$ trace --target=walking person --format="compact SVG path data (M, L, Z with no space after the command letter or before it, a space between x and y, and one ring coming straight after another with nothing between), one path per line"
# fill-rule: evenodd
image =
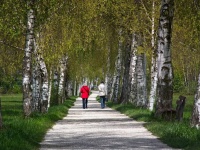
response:
M105 109L105 101L106 91L105 86L103 81L102 80L99 86L98 87L100 99L101 105L102 110L104 107Z
M88 102L88 98L89 96L90 90L86 83L84 83L80 90L82 101L82 105L83 109L88 108L87 106Z

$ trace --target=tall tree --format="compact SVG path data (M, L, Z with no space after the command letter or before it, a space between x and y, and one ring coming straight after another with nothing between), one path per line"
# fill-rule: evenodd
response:
M157 50L155 48L155 39L154 35L155 29L155 1L153 0L152 5L152 17L151 21L152 25L151 34L152 35L151 40L152 51L153 55L152 53L151 68L151 87L149 97L149 102L148 106L149 110L151 110L152 112L153 109L156 97L157 81L157 62L156 64Z
M136 56L138 49L138 44L137 40L136 33L133 33L132 36L131 51L131 56L130 69L129 73L130 91L129 101L132 103L136 104L136 99L137 95L136 90L137 92L136 87L137 89L136 82L136 68L137 54Z
M158 54L157 62L158 64L158 80L157 89L158 89L157 93L156 112L159 115L160 110L167 109L171 109L172 105L173 91L173 86L172 82L173 76L173 72L171 58L171 42L172 28L174 9L174 0L162 0L161 5L160 15L158 33L158 48L157 46Z
M114 103L118 102L119 95L120 89L119 90L120 86L121 75L122 69L122 50L123 46L122 37L122 29L120 29L119 32L119 39L118 54L116 60L116 64L115 62L116 67L115 74L116 76L114 80L112 81L116 81L112 84L115 86L111 88L113 88L113 96L112 98L113 102L116 102Z
M24 55L23 66L23 106L24 116L27 117L31 114L32 108L31 109L32 93L31 85L32 83L32 79L31 74L32 76L31 70L32 66L31 61L32 63L32 54L34 50L34 30L35 16L35 12L33 8L34 6L34 0L27 1L29 10L27 12L27 27L26 38Z

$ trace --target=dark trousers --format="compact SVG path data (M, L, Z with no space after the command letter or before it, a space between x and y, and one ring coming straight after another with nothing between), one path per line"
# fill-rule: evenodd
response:
M83 109L87 108L88 99L86 98L82 98Z
M105 108L105 96L100 96L101 108Z

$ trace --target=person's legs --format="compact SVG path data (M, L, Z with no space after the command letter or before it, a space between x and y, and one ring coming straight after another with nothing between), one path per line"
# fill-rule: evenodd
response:
M83 109L85 109L85 105L86 101L85 98L82 98L82 101Z
M103 108L103 97L101 95L100 98L101 108Z
M100 96L101 108L105 108L105 96Z
M105 96L103 96L103 108L105 108Z
M88 100L88 98L86 98L85 108L87 108Z

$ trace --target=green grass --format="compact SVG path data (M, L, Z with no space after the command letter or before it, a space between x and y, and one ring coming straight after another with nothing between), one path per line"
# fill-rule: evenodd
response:
M152 113L146 109L136 107L130 104L121 104L123 105L113 103L109 101L107 104L107 106L119 111L124 114L138 121L142 121L146 122L144 126L155 135L159 137L161 141L174 148L179 148L189 150L200 150L200 130L195 129L190 127L190 120L192 112L193 104L194 100L194 96L190 95L187 95L186 105L185 105L183 121L182 122L172 121L167 121L157 118L155 118L153 113ZM174 94L173 106L176 107L176 100L178 100L179 94Z
M22 99L22 95L17 94L19 95L5 95L1 96L2 104L3 129L1 130L0 131L0 149L5 150L35 150L39 149L39 144L42 140L47 130L52 127L55 122L61 119L66 115L68 110L73 104L75 100L75 97L72 97L66 100L62 105L50 107L47 114L34 113L30 118L25 119L23 118Z

